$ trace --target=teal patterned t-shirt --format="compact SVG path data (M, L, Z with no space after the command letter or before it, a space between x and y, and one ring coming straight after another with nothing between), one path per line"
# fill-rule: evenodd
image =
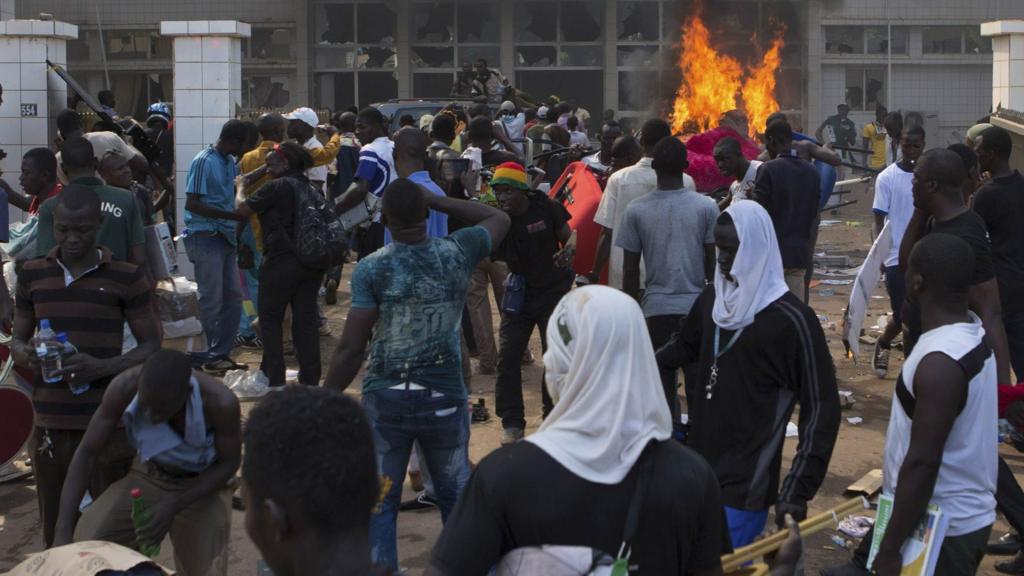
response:
M373 330L368 373L363 383L363 393L411 382L459 399L467 397L462 375L460 337L461 317L472 271L491 252L491 237L486 229L474 226L462 229L445 238L433 238L419 245L393 243L375 252L358 263L351 280L352 308L378 309L379 315Z

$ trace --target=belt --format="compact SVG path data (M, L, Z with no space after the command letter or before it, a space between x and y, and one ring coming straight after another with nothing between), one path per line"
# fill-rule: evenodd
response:
M405 382L388 388L394 390L420 391L424 390L428 390L428 388L424 386L415 383L409 382Z

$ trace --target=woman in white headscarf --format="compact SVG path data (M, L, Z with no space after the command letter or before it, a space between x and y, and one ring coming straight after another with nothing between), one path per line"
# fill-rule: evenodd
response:
M733 547L741 547L753 541L765 528L770 506L776 506L776 522L780 527L787 512L797 520L806 518L807 502L814 497L826 473L839 424L839 405L834 368L822 328L813 310L788 291L783 274L782 262L772 222L764 208L754 201L732 204L719 218L714 231L718 254L714 285L699 297L679 332L657 353L658 363L668 370L695 362L699 364L697 382L685 382L690 427L686 443L709 461L719 480ZM799 442L789 475L780 486L781 453L787 425L796 403L800 403Z
M512 549L552 545L588 547L614 555L629 548L629 564L638 568L630 574L710 574L720 570L723 523L718 484L708 464L693 452L670 439L672 427L648 333L639 305L624 293L601 285L573 290L560 301L547 326L548 350L544 358L548 389L556 405L537 432L521 442L497 450L480 463L448 521L433 553L431 574L483 575ZM632 504L639 515L634 534L627 538L627 514Z

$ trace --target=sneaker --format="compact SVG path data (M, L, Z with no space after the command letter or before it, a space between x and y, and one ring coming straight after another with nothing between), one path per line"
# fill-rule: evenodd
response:
M422 510L431 508L435 508L438 506L438 502L437 498L427 494L427 491L422 491L414 498L401 503L399 507L399 511L407 511Z
M325 284L325 291L324 300L327 305L333 305L337 304L337 296L338 282L333 279L329 279Z
M994 565L995 570L1003 574L1020 575L1024 574L1024 552L1018 552L1012 559L1004 561L996 562Z
M240 334L235 337L234 344L234 348L241 348L251 350L263 350L263 342L259 336L247 336Z
M876 375L879 378L885 378L887 374L890 354L890 349L880 345L880 341L876 341L873 356L873 364Z
M522 428L514 427L503 428L501 439L501 445L511 445L523 439L524 435L524 431Z
M820 576L867 576L870 574L867 570L852 562L847 562L847 563L835 566L827 567L820 570Z
M1004 535L988 543L987 553L991 555L1016 555L1021 549L1021 540L1019 535L1015 533L1005 533Z

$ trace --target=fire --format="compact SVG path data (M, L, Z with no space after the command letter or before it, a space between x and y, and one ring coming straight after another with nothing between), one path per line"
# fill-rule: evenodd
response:
M722 114L736 108L738 96L748 115L751 136L755 135L755 127L763 126L767 116L779 109L774 93L776 82L775 74L781 63L784 27L776 35L771 47L764 55L761 63L747 70L734 58L720 53L711 46L709 32L701 18L701 7L698 3L695 13L683 25L681 46L678 63L683 79L676 93L671 117L673 132L703 131L714 128Z
M763 127L769 115L779 110L779 106L774 96L776 81L775 74L781 63L781 51L784 45L782 35L784 29L775 36L770 49L765 53L761 64L752 70L743 84L742 93L742 100L748 119L751 135L753 136L756 128Z

